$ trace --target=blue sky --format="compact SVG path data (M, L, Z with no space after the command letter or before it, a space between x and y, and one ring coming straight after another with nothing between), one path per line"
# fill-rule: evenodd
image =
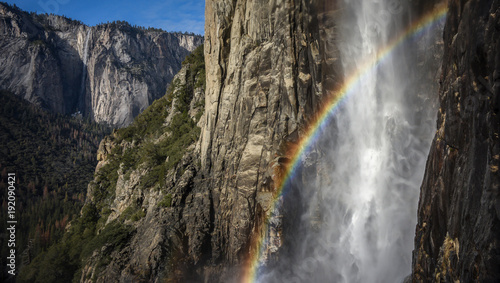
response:
M147 27L161 28L167 31L193 32L197 34L204 34L204 14L205 0L145 0L141 1L135 0L89 0L89 1L77 0L2 0L10 4L15 4L23 10L62 15L81 21L88 25L94 25L105 22L117 20L123 20L128 22L133 25L137 25Z

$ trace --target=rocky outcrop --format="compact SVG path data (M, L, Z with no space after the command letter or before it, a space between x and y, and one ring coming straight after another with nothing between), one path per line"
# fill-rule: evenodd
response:
M136 116L155 100L163 96L169 83L180 68L182 59L203 42L202 36L166 32L158 30L133 27L124 22L118 22L89 27L79 22L59 16L30 14L4 4L0 4L0 88L7 89L32 102L52 111L68 114L80 111L86 116L96 121L120 127L130 124Z
M269 215L277 178L288 159L286 147L300 138L304 127L332 89L336 89L343 80L337 42L338 38L336 22L340 12L334 1L207 0L206 5L206 36L203 59L195 52L172 82L166 96L153 103L128 127L118 130L102 142L98 154L99 162L94 179L89 186L87 200L80 218L73 221L61 246L52 250L72 256L70 267L81 272L69 276L85 282L136 281L209 282L237 282L251 249L252 240L262 235L262 223ZM428 164L420 201L413 277L415 281L452 280L491 280L497 276L498 195L497 191L498 129L497 111L498 71L497 10L487 10L484 0L469 1L463 8L452 2L445 35L445 48L438 129ZM80 32L80 49L88 44L89 56L77 56L87 64L88 76L84 89L104 91L103 95L113 102L117 99L113 90L144 86L137 77L148 68L132 60L138 55L122 51L111 39L116 37L133 41L146 35L136 34L133 40L127 37L127 25L112 31L112 27L84 29ZM326 179L327 170L318 166L319 151L307 157L305 169ZM302 203L290 197L286 213L292 216L283 223L292 226L294 213L298 218ZM110 102L89 101L91 105L101 105L100 111L86 113L98 120L98 113L107 113ZM427 83L411 89L428 99ZM425 50L431 57L440 52L440 41L430 50ZM423 75L422 81L432 81L436 74L434 70ZM123 108L116 102L114 117L122 117ZM114 58L126 71L119 71L110 58ZM297 188L308 181L297 177ZM285 229L270 231L275 234L291 232ZM429 58L424 56L412 62L422 63ZM74 251L75 240L83 247ZM423 4L419 6L422 14L428 7ZM498 2L487 2L497 8ZM94 81L90 77L107 79Z
M203 121L205 77L202 46L187 57L181 70L175 77L165 96L155 101L127 127L116 130L101 142L97 154L99 162L93 179L88 186L86 201L79 218L71 222L62 241L52 247L48 253L65 262L65 267L61 268L60 278L85 282L153 282L172 280L167 282L182 282L199 281L201 274L187 272L204 261L208 244L202 240L209 231L210 203L198 201L207 199L209 191L199 186L200 180L196 177L200 169L199 156L200 149L199 144L200 127L205 126ZM21 271L20 281L26 282L41 281L42 269L56 269L57 261L45 260L46 255L42 255Z
M133 149L149 153L148 142L126 137L130 135L128 128L105 140L101 146L99 172L108 178L99 177L89 186L88 205L95 204L105 227L113 227L115 221L140 217L137 221L126 220L122 223L134 227L126 246L118 249L111 245L95 252L83 269L82 280L140 280L168 279L183 282L238 282L244 264L250 253L252 241L263 233L262 224L269 215L278 177L289 157L286 150L288 144L296 142L303 133L303 127L318 109L331 90L344 80L337 44L339 11L334 3L326 4L319 1L298 2L228 1L206 1L205 63L206 67L206 89L202 100L206 110L199 120L200 137L190 151L183 154L177 166L157 169L164 174L164 185L148 182L146 177L157 170L150 166L139 166L131 171L127 159L121 158L113 163L111 155ZM286 211L288 218L283 225L286 233L292 238L294 216L299 216L299 199L292 199ZM164 117L164 125L170 125L176 120L169 114ZM306 166L310 176L316 174L317 165ZM173 88L182 91L185 79L176 84L174 78ZM426 85L415 86L415 91L427 94ZM161 155L162 166L169 163L172 157ZM280 227L272 227L271 235L281 235ZM434 80L435 71L427 74L422 80ZM279 246L269 246L269 259ZM170 134L153 138L155 144ZM102 203L110 204L111 211L103 210ZM179 74L179 78L189 77L183 69ZM111 193L104 197L100 193L105 190ZM102 268L100 262L104 260L107 267ZM133 133L141 133L140 128L135 128ZM327 175L324 167L319 174ZM105 258L105 254L111 254L111 260ZM440 51L429 50L429 55ZM418 58L418 63L429 58ZM114 184L109 188L107 179ZM118 172L112 178L110 172ZM107 164L113 164L114 171ZM144 160L138 155L136 160Z
M421 189L413 259L413 282L497 282L500 277L500 197L499 193L500 179L498 168L500 157L499 137L500 123L498 115L500 99L500 28L500 1L468 0L470 1L450 1L448 16L444 32L444 42L445 46L442 69L441 86L439 93L440 103L437 125L438 129L434 138L427 163L425 176Z

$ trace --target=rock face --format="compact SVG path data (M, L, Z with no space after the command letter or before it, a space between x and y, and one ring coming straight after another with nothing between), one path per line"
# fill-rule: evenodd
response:
M213 263L234 266L242 264L249 251L249 243L253 233L258 233L259 220L268 212L270 197L264 196L275 189L273 169L284 159L283 145L301 133L301 125L308 121L308 115L316 111L329 90L341 81L339 54L335 41L335 3L320 1L228 1L206 1L206 17L205 50L207 73L206 110L206 127L202 129L201 144L201 156L202 174L207 177L204 186L209 188L213 214L211 233L205 236L210 243L211 251L210 258ZM221 275L211 270L206 275L215 283Z
M122 22L89 27L79 22L58 16L29 14L7 4L0 4L0 88L7 89L32 102L52 111L68 114L78 111L98 122L103 122L120 127L127 125L154 100L163 96L168 85L181 66L182 59L203 42L203 38L199 36L136 28Z
M431 148L421 189L413 259L413 282L497 282L500 277L500 197L499 193L500 179L499 173L500 151L499 135L500 125L499 117L500 93L500 1L470 0L468 1L450 1L448 16L444 33L444 42L445 46L442 71L441 88L439 93L440 103L437 125L438 129Z
M204 86L205 77L202 45L184 60L184 66L175 77L165 96L157 100L136 118L130 126L116 130L101 141L97 154L99 162L93 180L88 187L86 202L78 219L72 221L64 238L49 251L57 260L48 260L46 255L37 258L27 267L21 271L20 280L24 282L43 281L41 270L53 270L60 264L64 265L58 278L64 281L99 282L162 282L168 279L177 282L199 281L201 274L189 271L200 262L204 263L209 245L204 239L209 232L210 222L205 219L210 219L209 191L198 185L200 181L196 174L200 171L199 155L200 149L198 141L204 122L201 118L204 110ZM64 263L57 263L61 258Z

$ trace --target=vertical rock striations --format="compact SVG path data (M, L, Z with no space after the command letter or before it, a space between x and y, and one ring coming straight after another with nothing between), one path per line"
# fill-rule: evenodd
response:
M340 65L335 38L335 1L327 3L320 1L294 1L226 0L226 1L206 1L205 56L207 72L206 111L206 127L202 129L201 144L201 161L205 186L210 188L210 199L212 206L213 225L209 234L204 235L211 243L211 260L214 264L239 265L247 255L251 235L258 227L258 219L268 212L270 197L265 197L274 189L273 178L273 165L279 166L283 145L287 139L291 139L301 133L301 127L320 105L322 99L340 80ZM216 279L219 274L213 273Z
M500 1L470 0L468 1L450 1L448 16L444 33L444 52L440 94L440 106L437 124L438 130L435 136L429 156L419 202L412 276L414 282L497 282L500 277L500 197L499 193L500 179L498 168L500 164L499 122L500 96Z
M59 16L30 14L13 7L0 3L0 88L7 89L32 102L52 111L69 114L79 111L98 122L103 122L120 127L130 124L135 116L155 100L163 96L168 85L181 66L182 59L204 41L201 36L173 33L150 29L135 28L124 22L120 22L89 27L79 22Z

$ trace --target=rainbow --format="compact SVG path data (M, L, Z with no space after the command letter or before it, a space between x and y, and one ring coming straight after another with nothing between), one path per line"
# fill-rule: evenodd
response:
M291 148L288 154L291 158L285 169L285 173L276 185L277 191L270 209L274 211L280 197L291 182L301 164L300 160L311 148L317 141L326 126L327 126L339 107L364 79L380 64L389 56L394 49L409 39L417 37L434 27L438 23L442 23L446 17L447 12L447 8L446 4L441 4L413 23L390 42L374 56L347 78L339 89L332 92L323 104L324 105L310 122L306 132L302 136L295 146ZM261 235L251 243L252 249L246 262L243 269L242 282L247 283L256 282L259 268L259 261L265 246L265 241L268 219L262 224L267 226L263 228Z

